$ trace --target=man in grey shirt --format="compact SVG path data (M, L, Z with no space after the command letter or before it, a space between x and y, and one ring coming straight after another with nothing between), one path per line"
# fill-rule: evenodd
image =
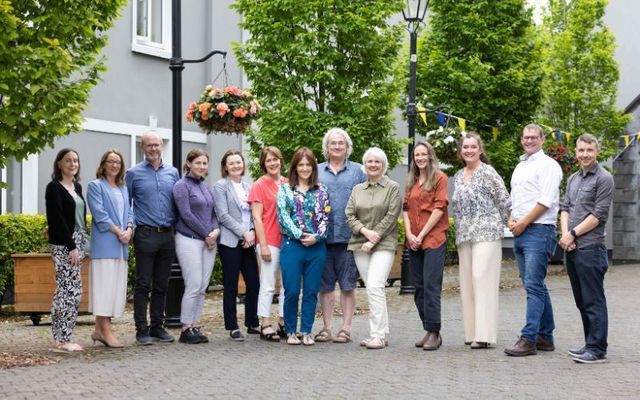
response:
M600 145L597 138L590 134L583 134L576 141L576 156L580 165L580 170L569 177L564 200L561 205L560 210L562 236L559 243L566 253L566 266L576 304L580 312L583 324L585 344L582 348L568 350L573 360L579 363L597 363L606 362L608 322L607 308L603 283L605 274L608 268L607 250L604 244L605 234L604 230L612 200L614 181L610 173L603 169L597 161Z

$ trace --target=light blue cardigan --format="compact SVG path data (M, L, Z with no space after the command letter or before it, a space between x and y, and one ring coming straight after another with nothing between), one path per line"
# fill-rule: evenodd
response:
M113 225L119 226L122 230L126 229L127 224L133 224L133 212L130 205L128 190L124 184L119 189L123 196L124 202L124 211L123 215L117 215L116 207L116 203L112 189L108 182L104 179L97 179L89 183L87 193L87 197L88 205L92 215L90 254L90 259L105 259L109 258L118 259L123 255L126 261L128 258L128 245L121 243L116 235L109 230Z

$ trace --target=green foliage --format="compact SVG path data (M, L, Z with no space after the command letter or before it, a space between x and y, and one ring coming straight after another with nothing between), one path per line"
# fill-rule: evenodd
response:
M4 214L0 216L0 293L3 293L7 287L13 287L14 276L12 254L25 253L45 253L49 252L48 242L45 233L47 223L45 217L40 215Z
M107 42L106 31L111 28L120 8L125 4L125 0L68 0L64 1L10 0L0 0L0 66L0 123L0 166L5 166L11 156L19 160L52 144L55 138L80 130L83 110L89 98L90 89L97 83L99 74L105 69L102 61L96 58Z
M543 86L544 100L537 119L545 124L574 134L569 143L564 143L569 149L574 149L576 136L582 133L592 133L604 139L602 159L615 155L620 137L630 117L624 114L615 105L619 75L618 66L614 57L615 47L615 38L603 20L608 0L583 0L577 1L549 0L540 34L543 38L545 62L544 66L545 78ZM548 141L555 140L551 136Z
M497 141L493 142L490 128L480 128L491 162L503 178L508 178L517 163L515 155L521 152L518 139L523 126L530 122L539 104L540 90L542 78L540 53L537 46L530 12L525 5L525 0L431 0L430 5L431 18L430 29L420 36L418 46L418 67L417 82L418 100L424 105L447 105L452 113L471 121L467 123L467 130L478 130L478 124L496 126L500 123L500 132ZM438 126L434 116L430 113L427 127L419 120L417 124L419 134L423 136Z
M401 141L396 137L392 113L400 88L394 80L390 79L393 61L397 55L400 32L400 26L390 27L387 20L400 11L403 3L398 0L374 0L362 1L340 0L310 0L302 2L298 0L237 0L232 7L243 16L241 27L249 32L250 38L243 44L234 43L234 53L252 85L252 91L264 106L258 132L247 135L252 157L256 158L261 148L267 145L274 145L280 148L287 161L296 149L303 145L311 148L321 161L321 138L329 128L337 126L347 130L354 143L353 160L360 161L362 155L369 146L378 146L386 152L391 168L401 161Z

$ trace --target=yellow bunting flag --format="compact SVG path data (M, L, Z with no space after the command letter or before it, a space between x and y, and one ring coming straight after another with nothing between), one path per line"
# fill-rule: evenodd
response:
M417 110L422 120L425 125L427 124L426 113L426 108L421 106L417 106Z
M458 118L458 123L460 127L463 131L466 130L466 123L465 119L461 118Z
M624 135L623 137L625 144L625 146L628 146L629 144L629 135Z
M492 127L492 131L493 141L496 141L498 136L499 130L499 128L497 127Z
M571 139L571 133L567 132L562 132L565 134L566 142L569 143L570 143Z

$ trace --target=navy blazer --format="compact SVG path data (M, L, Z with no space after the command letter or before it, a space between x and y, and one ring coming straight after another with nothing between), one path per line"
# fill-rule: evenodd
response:
M130 205L129 194L126 186L124 185L118 188L122 194L124 202L124 209L121 215L116 211L116 202L112 188L106 179L97 179L89 183L87 191L87 197L89 208L92 214L91 245L91 259L118 259L122 257L128 260L128 245L120 242L117 235L109 230L114 225L125 231L127 224L133 224L133 212Z
M239 241L243 239L243 234L247 231L242 222L242 213L241 204L236 193L231 180L228 178L223 178L215 183L213 188L216 213L221 232L219 239L219 243L228 247L236 247ZM249 193L251 188L251 184L242 181L243 188ZM251 220L251 230L253 227L253 220Z

